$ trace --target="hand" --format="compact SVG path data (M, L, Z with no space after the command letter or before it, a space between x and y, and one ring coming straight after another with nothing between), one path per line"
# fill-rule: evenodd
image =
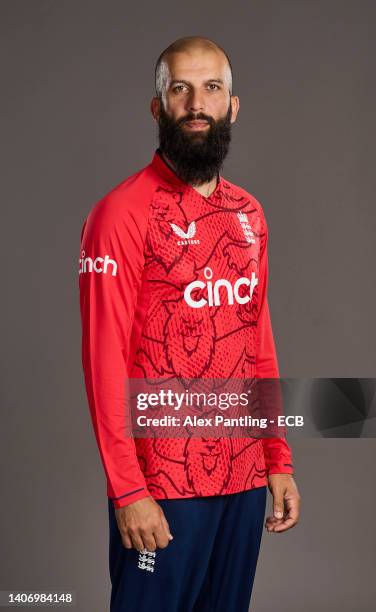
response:
M169 526L160 505L155 501L153 497L146 497L124 507L115 509L115 513L117 522L124 546L129 549L133 547L139 551L146 549L154 552L156 548L165 548L173 538L170 532Z
M300 506L301 500L297 486L291 474L274 474L268 476L268 483L269 489L273 497L273 516L266 519L265 526L269 532L275 532L277 533L285 531L296 525L299 519L300 511Z

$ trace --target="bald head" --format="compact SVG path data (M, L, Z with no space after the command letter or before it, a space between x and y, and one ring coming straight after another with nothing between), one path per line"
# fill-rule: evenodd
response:
M230 60L225 51L216 43L210 39L198 36L191 36L178 39L168 46L160 55L157 61L155 69L155 82L156 96L161 99L164 98L170 75L169 63L174 54L184 53L193 55L201 52L214 53L222 56L225 66L226 87L232 96L232 69Z

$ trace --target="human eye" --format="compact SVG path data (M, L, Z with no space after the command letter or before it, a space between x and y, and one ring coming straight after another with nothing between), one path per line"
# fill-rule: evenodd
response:
M218 84L214 83L210 83L209 82L208 87L211 91L216 91L220 89L220 86Z
M186 88L186 85L184 84L178 84L173 87L173 92L175 93L179 93L183 92Z

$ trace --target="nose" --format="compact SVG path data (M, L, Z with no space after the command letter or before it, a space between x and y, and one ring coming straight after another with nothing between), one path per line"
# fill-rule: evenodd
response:
M202 96L199 91L195 90L192 90L188 100L188 110L192 112L196 112L196 113L204 110L204 103L202 97Z

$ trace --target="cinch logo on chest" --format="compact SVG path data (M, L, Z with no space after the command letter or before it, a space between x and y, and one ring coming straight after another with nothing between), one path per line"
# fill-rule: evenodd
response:
M258 279L253 271L251 278L241 277L235 281L233 285L226 279L219 279L212 283L213 272L209 266L204 269L204 275L207 283L199 280L189 283L185 289L184 294L184 298L187 304L193 308L201 308L208 304L210 306L221 306L223 302L233 306L234 300L239 304L245 304L251 301L254 289L258 283ZM201 297L195 300L191 293L198 290L201 296L204 289L207 297ZM249 292L244 296L239 295L239 289L243 286L249 287ZM225 287L225 296L223 300L223 290L222 293L222 300L221 302L220 289Z

